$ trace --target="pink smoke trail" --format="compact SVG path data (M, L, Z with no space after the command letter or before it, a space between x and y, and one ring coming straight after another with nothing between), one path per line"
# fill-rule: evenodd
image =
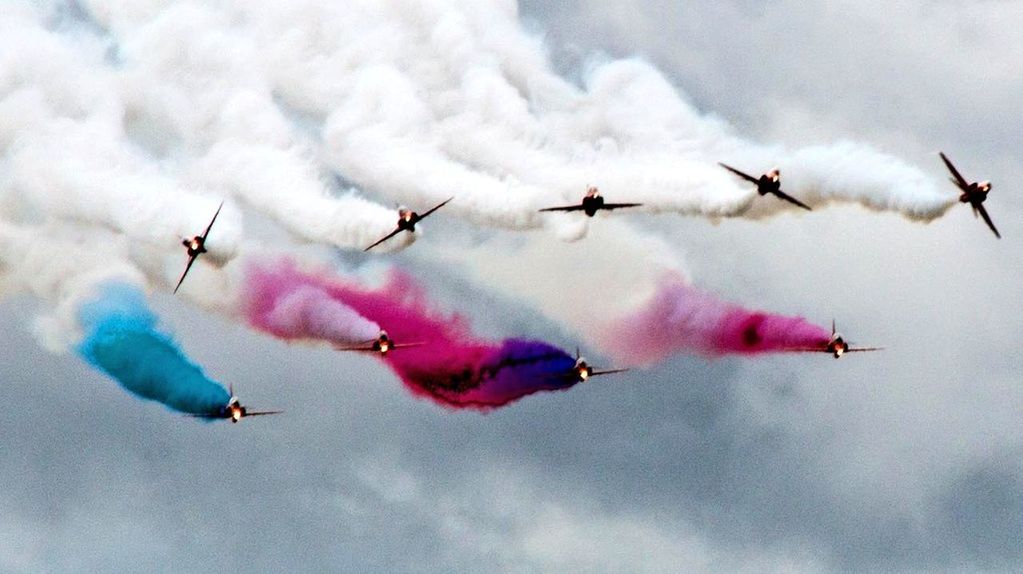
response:
M448 316L432 310L427 303L425 292L407 274L393 272L383 287L370 289L356 285L345 279L300 271L288 260L269 265L254 265L248 270L245 293L245 310L251 324L278 337L315 339L335 343L350 343L349 329L340 329L341 339L327 329L314 327L320 323L294 318L309 308L334 309L339 317L355 314L386 330L395 342L419 343L423 345L392 351L382 358L413 393L451 407L485 410L501 406L538 391L565 390L578 382L576 378L564 376L574 367L574 359L563 351L543 342L511 339L496 343L479 339L472 334L465 320L457 315ZM280 301L301 292L302 304L286 305ZM374 331L362 340L373 338L378 332Z
M636 365L651 365L677 352L693 352L707 356L730 354L750 355L773 352L783 352L826 345L830 338L830 331L798 317L790 317L749 310L734 304L722 301L711 294L697 290L676 275L667 275L661 282L654 296L638 311L612 321L597 336L600 344L619 362Z
M251 280L247 283L246 312L250 324L265 332L286 340L308 339L329 341L336 344L348 344L362 342L376 337L380 329L376 323L364 317L350 307L334 299L316 282L296 275L292 281L273 281Z

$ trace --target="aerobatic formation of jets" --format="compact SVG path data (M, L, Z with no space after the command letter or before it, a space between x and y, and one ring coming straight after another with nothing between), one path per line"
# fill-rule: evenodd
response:
M981 216L996 237L1001 236L983 205L992 187L989 181L968 182L942 151L938 154L951 174L950 179L960 191L959 202L970 204L975 214ZM774 167L757 178L725 163L718 163L721 167L755 186L760 196L770 195L810 212L811 206L782 191L780 170ZM579 204L542 208L539 212L581 212L592 218L600 211L610 211L623 208L640 207L642 203L606 203L596 186L590 186ZM376 338L348 346L340 345L334 347L338 350L371 353L384 357L395 350L426 345L424 342L397 342L382 329ZM833 320L831 338L814 347L788 349L792 352L828 353L838 360L847 353L880 351L883 347L852 347L837 330ZM395 229L363 250L368 251L403 232L414 233L416 224L456 198L452 197L438 204L421 214L404 207L398 208L399 217ZM230 401L214 413L190 414L185 416L209 419L225 419L235 423L246 417L278 414L284 411L251 411L241 405L232 388ZM564 373L549 375L573 382L585 382L592 377L625 372L627 368L599 369L589 364L577 347L575 364ZM210 232L223 206L222 201L202 234L181 240L189 256L186 267L174 289L176 293L199 255L207 252L206 243Z

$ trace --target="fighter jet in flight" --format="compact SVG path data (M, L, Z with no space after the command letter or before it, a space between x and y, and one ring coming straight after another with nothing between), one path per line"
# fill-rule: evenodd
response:
M385 357L388 352L396 349L421 346L425 343L395 343L384 330L381 330L377 338L366 341L358 345L352 346L335 346L335 349L343 351L355 351L377 353Z
M174 290L175 295L180 287L191 267L200 254L206 253L205 243L208 235L223 205L222 201L212 219L202 235L198 235L191 238L186 238L182 240L182 245L186 247L188 257L188 261L186 267L177 284Z
M824 345L820 347L799 349L804 352L819 352L832 354L835 359L841 358L845 353L854 352L865 352L882 350L884 347L850 347L850 343L846 342L841 334L837 332L835 322L833 319L832 324L832 332L830 340Z
M232 395L227 405L221 407L216 413L202 414L186 414L186 416L197 418L214 419L228 419L233 423L237 423L243 418L249 416L255 416L279 414L283 412L279 410L273 411L250 411L245 407L241 405L238 398L233 394L233 387L229 387L229 391Z
M541 212L556 212L560 211L564 212L583 211L587 216L592 217L600 210L612 210L622 208L637 207L643 205L640 203L605 203L604 199L600 194L597 187L590 186L580 204L568 206L564 206L545 208L538 210Z
M582 382L587 381L590 377L617 373L628 371L626 368L601 370L597 369L590 365L585 358L581 356L577 347L576 352L576 361L572 368L567 372L555 376Z
M774 168L757 178L754 177L728 165L719 162L719 165L734 174L756 185L758 193L762 196L768 194L772 194L781 199L791 203L809 211L812 209L809 206L792 197L781 191L780 176L780 169Z
M975 182L968 183L943 152L938 152L941 158L953 176L950 180L960 189L961 193L958 201L970 204L976 217L979 213L996 237L1000 239L1000 233L996 228L983 205L992 186L989 181Z
M371 245L363 250L368 251L398 234L404 231L415 233L415 225L420 221L428 216L451 201L455 197L451 197L422 214L419 214L403 206L398 208L399 217L396 228L391 232Z

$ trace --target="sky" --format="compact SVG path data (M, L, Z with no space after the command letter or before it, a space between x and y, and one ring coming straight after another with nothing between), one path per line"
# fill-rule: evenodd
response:
M294 3L261 16L238 3L90 2L13 2L0 15L8 40L0 49L0 183L2 368L0 570L15 572L197 572L232 562L265 571L447 572L707 572L1018 571L1023 523L1019 366L1014 338L1021 328L1019 202L1011 183L1020 170L1021 12L1012 2L797 3L621 1L358 4L351 19L315 2ZM668 272L725 301L838 326L852 341L886 350L842 358L803 354L708 357L683 351L648 367L555 392L536 394L489 413L453 409L413 395L381 362L314 343L287 343L249 327L235 303L246 261L271 261L284 253L373 284L393 265L414 274L440 308L460 313L487 338L530 337L582 350L598 364L615 363L599 335L604 316L641 301ZM254 408L282 408L285 414L228 424L200 423L134 397L73 353L79 333L73 313L94 282L114 278L136 284L186 355ZM755 199L710 167L719 152L758 164L776 153L797 192L816 206L806 215ZM631 180L653 210L590 222L538 220L533 207L576 198L587 183L624 194ZM417 242L396 253L363 255L359 248L393 226L393 203L442 201L451 188L466 198L427 222ZM1005 239L998 240L963 207L941 203L953 194L936 151L948 152L966 176L995 182L987 206ZM203 224L222 195L229 197L209 255L224 267L198 264L179 296L170 295L183 258L176 238ZM441 55L403 68L419 31ZM495 69L528 94L523 108L487 73Z

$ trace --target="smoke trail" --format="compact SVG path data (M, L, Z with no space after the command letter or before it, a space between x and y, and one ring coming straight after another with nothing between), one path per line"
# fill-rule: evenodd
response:
M189 361L171 338L157 330L157 318L147 307L143 294L136 288L126 284L109 283L100 287L97 297L81 305L78 317L86 335L76 351L91 364L109 375L128 391L142 398L159 402L176 411L194 414L216 414L230 400L226 388L206 377L201 369Z
M227 2L214 6L190 4L150 5L99 0L89 3L90 13L117 44L125 100L142 131L174 134L168 144L182 149L182 168L191 181L231 191L301 236L345 247L359 246L387 231L392 218L385 209L348 196L334 198L325 193L320 174L333 168L363 189L418 206L429 206L454 194L456 199L445 212L483 225L527 229L550 225L564 238L578 238L586 229L574 218L540 215L537 208L578 200L588 182L600 186L610 200L641 201L648 212L761 217L789 208L781 202L757 201L755 191L715 165L724 159L754 173L780 164L788 191L816 206L844 200L925 220L940 216L955 200L952 193L904 162L863 145L844 143L791 150L744 141L723 121L699 112L657 69L639 60L593 61L578 87L555 73L540 42L522 30L515 5L506 1L421 3L352 6L309 2ZM181 58L180 45L189 45L188 58Z
M6 172L0 183L0 214L22 222L48 217L109 227L136 239L170 245L168 238L190 236L202 230L221 199L230 193L263 211L303 238L349 247L362 246L393 226L393 211L350 194L331 198L315 153L303 145L295 126L283 117L261 77L243 73L258 56L208 42L219 30L202 29L193 50L216 57L220 67L203 76L180 65L179 40L161 36L159 21L122 46L79 22L53 26L52 6L8 3L0 6L0 62L7 72L0 79L0 151ZM241 232L238 211L228 204L208 245L212 259L227 260L236 254ZM161 94L161 83L166 76L179 77L196 95L179 90ZM149 50L148 60L133 59L133 50ZM147 37L168 41L158 45L144 41ZM208 191L212 198L193 192L196 187ZM216 87L231 85L227 93Z
M315 2L136 3L113 0L90 0L82 10L99 25L53 24L46 3L10 3L0 6L0 53L10 73L0 77L0 141L6 177L0 179L0 214L20 222L54 219L112 228L133 239L180 249L167 238L201 230L217 200L187 192L192 186L235 195L300 237L346 247L363 246L392 228L393 213L353 195L332 196L323 180L332 168L369 191L425 205L456 194L446 213L486 224L526 229L551 224L567 239L586 233L585 217L538 215L536 208L577 199L586 182L599 185L611 201L628 196L654 211L759 217L787 207L780 202L763 200L714 163L723 159L751 171L777 162L783 168L787 190L814 204L846 199L924 219L939 216L953 200L950 188L939 194L927 177L898 160L854 143L790 151L747 143L722 122L700 112L657 69L637 60L594 61L577 86L554 73L541 44L521 29L513 2L452 2L345 6ZM614 247L592 258L592 271L646 256L641 247L648 235L627 225ZM226 209L209 246L226 257L236 252L241 232L235 209ZM629 296L650 289L642 275L622 274L616 281ZM552 293L577 278L550 266ZM588 332L585 318L572 324Z
M678 264L674 249L662 241L629 233L627 223L609 221L595 228L585 244L567 244L551 250L549 243L538 238L523 242L492 240L493 244L432 255L432 263L447 266L455 264L469 273L473 280L528 306L565 325L622 364L651 364L673 353L691 353L710 356L725 354L756 354L817 345L829 339L829 331L805 321L764 312L747 310L693 287ZM621 254L609 264L604 263L608 253ZM528 261L530 273L521 273L522 261Z
M709 294L695 289L677 275L663 278L654 296L639 310L616 319L608 324L598 335L603 347L618 360L634 364L652 364L676 352L694 352L706 355L740 354L749 355L770 352L783 352L800 348L815 348L826 344L830 337L829 331L797 317L788 317L753 311L720 300Z
M641 200L648 210L715 216L764 216L787 206L758 199L755 192L715 165L721 159L753 172L777 162L783 168L787 191L814 204L851 200L924 220L939 216L953 200L950 188L938 193L930 179L896 159L855 143L789 151L746 142L722 122L700 112L657 69L637 60L593 61L578 85L555 74L541 44L521 30L514 2L363 3L353 6L311 1L195 3L88 0L81 9L95 23L53 23L50 3L11 2L0 6L0 65L11 73L0 75L0 216L23 224L50 220L117 231L121 250L156 283L154 268L134 251L142 244L181 248L168 238L201 230L221 195L232 194L296 236L345 247L363 246L394 226L390 210L352 195L334 196L325 181L340 169L341 182L419 206L457 195L445 213L484 224L523 229L552 225L564 237L580 237L587 228L584 217L538 215L537 208L576 200L587 183L599 185L609 200ZM519 272L521 259L493 276L514 275L499 287L508 293L533 299L543 310L591 338L657 291L656 276L676 263L626 273L649 258L646 245L658 240L623 224L621 234L584 259L589 265L545 265L549 277ZM362 291L350 286L340 302L369 322L351 330L317 321L339 309L312 305L320 293L291 294L279 316L270 313L257 320L281 337L358 337L374 323L391 330L388 312L348 301ZM229 257L241 242L236 210L227 209L215 230L211 249ZM567 286L608 274L614 277L581 296ZM443 340L474 341L470 335L455 333ZM494 344L496 365L507 351ZM199 187L217 199L187 191ZM567 299L564 312L551 302ZM424 304L415 311L432 318Z
M173 133L184 152L183 175L193 183L231 193L303 238L348 248L364 246L392 228L396 214L390 209L349 193L334 196L325 181L333 176L318 160L309 135L275 100L274 88L263 65L264 55L246 32L232 27L224 12L198 4L172 4L135 27L124 29L117 38L132 110L158 143L167 138L160 133ZM181 59L180 45L190 46L187 62Z
M125 129L131 118L119 91L117 75L105 62L106 43L86 34L70 35L46 29L38 20L42 17L26 6L13 3L0 7L0 65L6 71L0 79L0 149L6 174L0 183L0 214L23 222L54 218L112 228L140 240L161 241L201 231L216 208L218 201L187 190L170 172L138 149ZM231 257L241 230L236 215L227 209L209 245L212 256Z
M444 316L428 309L424 292L407 274L393 273L383 288L366 289L336 278L301 272L288 261L267 266L252 266L247 277L246 311L253 325L275 334L280 331L267 326L266 315L277 314L279 321L298 328L287 332L283 337L317 338L334 343L343 342L305 320L285 317L290 312L301 316L309 305L322 309L350 308L384 328L396 342L423 343L419 346L392 351L384 359L413 393L452 407L484 409L499 407L535 392L568 389L576 383L574 378L564 376L574 366L574 359L564 352L543 342L513 339L495 343L474 337L464 319L458 316ZM303 305L283 307L272 294L303 293Z
M376 337L380 329L379 325L361 315L350 307L335 299L312 277L292 273L290 281L278 280L266 280L266 276L250 278L244 304L247 308L245 312L250 324L277 337L288 340L310 339L328 341L334 344L349 344L367 341Z

